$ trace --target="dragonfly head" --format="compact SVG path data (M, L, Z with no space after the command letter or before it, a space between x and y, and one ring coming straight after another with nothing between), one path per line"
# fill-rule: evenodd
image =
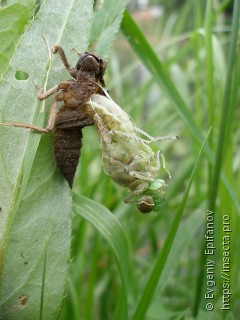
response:
M155 206L153 198L150 196L143 196L136 205L137 205L138 210L143 213L148 213L152 211L153 209L154 211L154 206Z
M152 211L159 211L159 210L165 202L164 197L166 184L164 180L160 179L157 179L157 180L150 182L148 187L144 192L142 196L140 197L136 203L138 210L143 213L148 213Z
M107 67L107 61L99 57L94 53L90 52L86 52L83 54L81 54L79 59L76 65L76 69L88 72L92 72L96 74L97 78L102 78L104 74Z

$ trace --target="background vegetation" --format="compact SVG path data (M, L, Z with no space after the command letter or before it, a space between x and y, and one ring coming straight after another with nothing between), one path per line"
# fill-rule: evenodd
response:
M8 1L0 13L0 64L2 77L0 115L0 122L22 121L43 124L45 115L39 113L40 105L36 103L34 83L50 87L68 76L56 56L50 60L44 34L51 48L55 43L60 43L74 65L76 58L71 47L83 52L88 46L108 59L106 83L112 97L133 118L136 125L153 136L178 135L179 141L165 141L154 145L155 150L161 149L172 176L167 193L167 201L161 212L142 215L133 207L123 203L126 190L114 184L102 171L98 137L94 127L85 128L81 158L73 189L73 206L70 198L68 186L56 169L52 152L52 135L40 137L23 129L0 127L0 149L1 265L1 319L237 319L240 311L239 272L239 139L239 82L240 78L239 25L240 2L203 0L131 2L124 13L126 2L104 1L102 7L95 1L93 14L91 1L44 1L37 12L33 1ZM207 209L214 212L214 263L214 299L208 300L204 296L207 291L206 264L205 243ZM228 215L231 229L230 238L230 310L222 312L223 282L221 272L223 265L223 215ZM15 79L16 71L26 71L28 78L22 81ZM70 252L70 216L72 205L72 235ZM6 33L6 27L14 17L15 24ZM213 311L205 310L207 302L213 302ZM27 21L35 15L34 19L26 26Z

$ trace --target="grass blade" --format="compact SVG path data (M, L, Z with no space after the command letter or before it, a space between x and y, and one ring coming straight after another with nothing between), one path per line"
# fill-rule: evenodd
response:
M172 81L168 75L163 65L156 55L144 36L126 10L123 17L121 28L123 32L133 49L140 58L146 67L159 85L165 92L168 97L175 107L178 113L188 128L197 144L201 146L203 142L203 137L201 132L197 126L189 109L185 102L177 90ZM235 207L240 215L240 204L237 197L235 190L227 180L225 175L223 173L221 177L229 195L233 202ZM209 162L214 166L214 155L207 142L204 149L204 152Z
M223 105L222 103L221 121L219 131L219 135L218 139L216 157L210 193L209 206L208 204L209 210L214 211L219 183L220 176L224 150L226 146L226 130L228 127L229 114L231 113L230 106L231 92L234 66L236 61L237 53L237 48L239 27L240 5L240 1L235 1L234 6L231 37L227 68L227 74L224 94ZM231 106L235 108L235 104Z
M232 86L232 82L234 75L234 66L237 60L237 46L239 27L240 1L234 1L234 12L233 16L231 37L229 53L228 58L227 73L222 109L217 148L216 157L213 173L213 177L210 188L209 197L208 210L214 212L215 210L218 188L219 190L219 179L220 179L224 150L226 147L226 136L229 126L230 126L229 121L233 117L230 115L234 112L230 108L234 109L236 105L230 103L231 97L236 94L231 90ZM206 259L205 250L205 239L203 239L201 253L199 261L199 275L198 275L193 313L194 316L196 316L198 312L199 307L203 293L203 284L205 273L205 269L204 267Z
M77 214L81 216L95 227L107 241L111 247L115 256L117 263L122 282L123 287L123 291L120 292L121 298L121 308L117 307L119 310L118 315L118 319L128 319L127 303L128 281L128 242L124 232L120 224L116 218L106 208L99 204L81 195L74 194L74 200L73 211Z
M184 211L193 179L196 172L203 153L204 147L208 137L210 130L207 135L201 148L193 169L190 178L188 185L185 191L181 202L172 224L170 230L166 239L163 247L156 261L155 265L148 281L133 318L135 320L143 319L147 311L149 305L151 301L160 278L169 254L173 241L175 237Z

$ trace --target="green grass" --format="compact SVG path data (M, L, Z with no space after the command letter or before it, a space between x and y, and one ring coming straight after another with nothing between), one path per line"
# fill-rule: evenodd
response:
M141 26L155 36L151 45L135 24L129 14L125 13L122 23L123 36L119 35L109 59L109 68L107 76L107 84L114 99L131 114L137 125L152 135L176 134L180 136L180 141L162 143L160 147L164 154L173 178L170 182L167 205L159 215L140 216L134 209L122 204L122 189L112 185L99 169L99 163L92 155L91 150L85 150L80 167L79 180L84 193L103 203L112 210L123 226L130 245L128 306L129 310L129 319L176 319L195 318L197 313L201 319L215 318L223 318L231 313L233 318L237 317L239 293L238 286L239 278L236 274L239 256L238 252L239 194L237 187L237 180L232 177L238 174L238 161L236 144L239 143L239 132L236 121L239 113L236 108L238 102L237 88L239 84L239 57L235 49L235 57L229 53L229 48L237 44L236 32L239 28L234 24L230 33L232 20L216 8L215 12L210 1L205 5L199 6L187 1L185 6L181 7L175 16L173 10L168 17L162 17L156 26ZM91 310L93 319L112 319L112 313L116 306L117 297L112 302L112 294L108 300L109 291L115 295L117 270L109 262L109 247L103 243L99 247L99 261L103 260L104 268L98 266L99 278L95 269L95 288L102 287L102 292L92 298L95 302ZM217 173L220 179L214 186L218 191L214 209L215 225L214 233L216 245L214 260L216 262L214 296L214 311L208 312L205 306L208 300L203 297L206 292L206 274L202 264L207 259L202 254L206 222L206 210L210 210L209 202L212 197L213 178ZM232 231L231 236L231 255L232 259L230 271L232 296L230 312L221 313L222 287L221 269L222 263L222 217L225 213L230 215ZM183 195L190 180L191 169L196 160L204 138L210 126L212 128L204 150L204 155L195 174L186 200ZM176 227L174 216L178 213L181 207L183 215L177 235L172 231ZM96 135L90 127L85 135L86 146L96 140ZM229 110L224 114L223 107L227 89L230 85L229 76L233 77L231 92L227 93ZM137 76L142 63L150 74L138 82ZM84 251L86 246L91 245L92 229L88 228L85 245L81 247ZM216 155L220 145L223 145L222 158ZM223 134L227 140L227 144L221 144L219 138ZM174 21L166 31L167 20L172 18ZM127 41L131 45L135 55L125 45ZM229 63L236 62L229 75ZM225 118L225 128L219 123ZM92 172L99 174L99 178L93 177ZM171 247L171 237L176 238ZM88 175L86 172L86 166L90 167ZM84 170L84 181L80 176ZM161 34L165 35L160 44ZM89 264L85 270L90 270Z
M176 141L166 141L153 144L154 151L161 149L172 177L167 192L167 202L160 212L142 216L134 206L126 205L123 201L127 191L113 183L103 172L97 132L94 127L85 128L81 158L73 188L71 249L69 244L70 236L70 224L67 213L70 202L68 187L56 171L51 150L52 136L40 137L10 128L1 128L0 149L2 156L0 163L0 182L4 183L5 190L0 189L0 208L10 208L10 216L2 252L2 299L5 313L8 300L12 311L16 303L14 299L34 288L34 302L30 299L26 306L18 310L20 319L33 319L33 315L27 308L33 302L34 319L95 319L154 319L158 320L183 319L238 319L240 294L239 269L240 256L239 153L240 132L239 127L239 93L240 71L239 34L239 0L234 1L233 15L226 14L225 10L230 1L208 1L188 0L178 6L173 2L161 1L166 11L157 19L142 20L133 13L123 12L124 2L115 7L114 2L109 0L95 18L89 37L91 43L97 42L97 52L108 57L106 84L113 98L132 118L137 126L153 136L176 135L181 138ZM31 115L22 104L11 111L16 98L9 90L6 100L10 105L0 105L0 118L11 120L14 114L21 121L43 122L43 117L39 114L33 93L34 85L29 82L27 101ZM229 311L222 312L223 279L221 272L223 265L223 218L226 214L230 220L230 248L224 252L230 253L230 269L229 274L231 295ZM58 26L52 26L52 34L44 33L51 45L58 38L63 46L78 48L80 33L79 28L67 27L72 22L66 17L60 31ZM47 88L66 77L59 68L59 59L55 58L50 65L46 47L38 60L42 63L42 80L36 71L35 79L44 83L48 80ZM206 244L207 210L213 210L215 254L211 257L205 254ZM206 299L207 286L206 259L214 259L214 299ZM42 248L32 246L33 239L41 230ZM10 158L14 168L9 177L7 169L1 164ZM85 16L86 30L81 31L86 41L91 19ZM19 271L19 276L11 280L11 266ZM21 264L21 251L27 259L28 265ZM206 311L207 302L213 303L214 311ZM5 283L12 284L11 294L5 290ZM12 71L16 69L17 58L13 57ZM61 281L53 278L54 271L61 276ZM37 269L30 269L32 261L36 261ZM70 28L73 36L67 44ZM13 145L16 149L10 157L9 153ZM16 181L12 192L10 181ZM46 31L51 23L46 18ZM39 46L39 40L35 40L35 47ZM25 31L31 33L31 26ZM5 73L9 65L4 65ZM3 79L2 88L7 83ZM15 49L11 47L10 56Z

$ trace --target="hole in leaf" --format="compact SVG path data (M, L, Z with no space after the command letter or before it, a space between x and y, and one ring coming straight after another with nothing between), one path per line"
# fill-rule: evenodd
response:
M24 71L20 70L18 70L17 72L16 70L15 77L17 80L27 80L29 78L29 74Z

